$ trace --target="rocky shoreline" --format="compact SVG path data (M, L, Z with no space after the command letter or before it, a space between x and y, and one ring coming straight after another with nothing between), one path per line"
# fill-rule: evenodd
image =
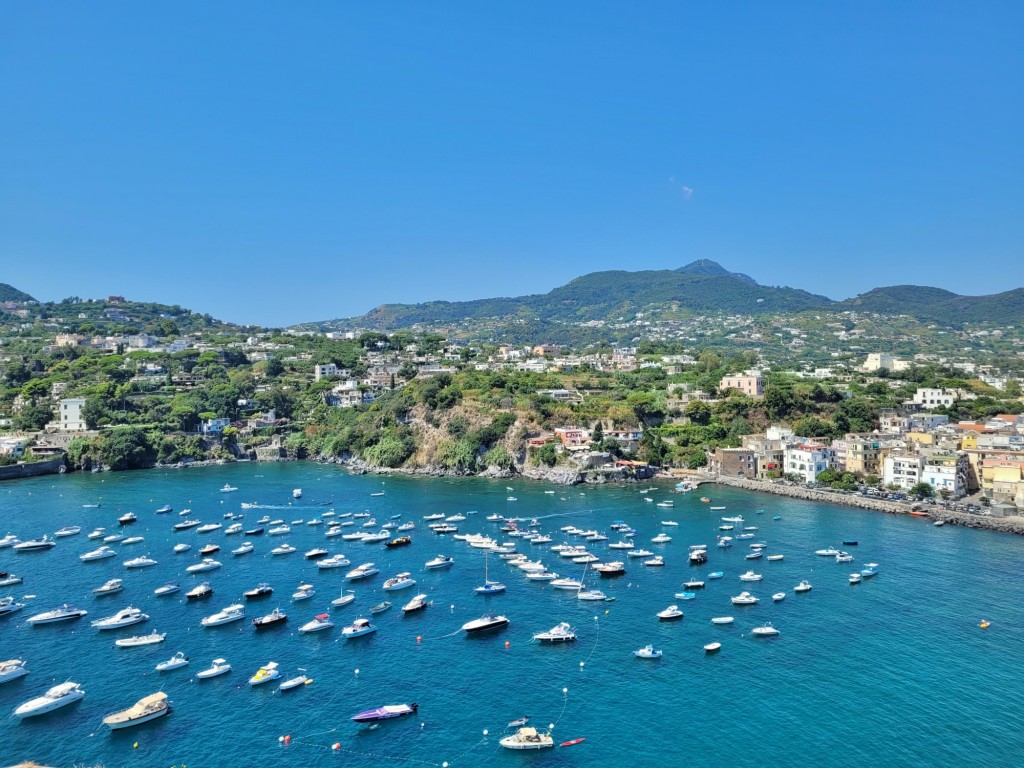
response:
M787 484L705 474L698 477L701 484L720 484L755 492L779 495L811 501L843 505L893 514L910 515L915 505L851 494L845 494ZM942 507L924 506L920 511L927 514L921 518L932 522L941 521L945 524L1020 535L1024 535L1024 517L993 517L955 512Z

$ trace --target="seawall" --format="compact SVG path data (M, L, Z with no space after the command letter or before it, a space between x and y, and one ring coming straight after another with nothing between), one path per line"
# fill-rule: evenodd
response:
M0 481L26 478L49 474L59 473L66 468L64 456L62 455L56 458L41 462L23 463L0 467Z

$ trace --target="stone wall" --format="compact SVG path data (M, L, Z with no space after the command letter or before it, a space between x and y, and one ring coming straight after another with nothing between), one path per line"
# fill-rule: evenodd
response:
M47 461L27 463L21 463L14 465L0 467L0 481L4 480L19 479L61 472L65 467L64 455Z

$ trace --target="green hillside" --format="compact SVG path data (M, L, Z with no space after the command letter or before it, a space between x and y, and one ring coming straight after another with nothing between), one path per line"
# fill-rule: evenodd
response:
M36 301L33 297L28 294L21 291L6 283L0 283L0 302L12 301L17 302L21 302Z
M979 296L964 296L940 289L920 286L901 285L876 289L840 303L840 307L883 314L900 314L950 326L958 326L966 322L976 323L988 322L1012 325L1024 322L1024 289L1017 289L993 295Z

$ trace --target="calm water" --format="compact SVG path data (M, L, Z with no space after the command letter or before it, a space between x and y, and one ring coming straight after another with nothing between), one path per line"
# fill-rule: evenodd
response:
M687 766L897 766L1024 765L1017 721L1024 704L1024 673L1019 664L1024 616L1019 567L1022 539L878 514L715 488L708 491L728 512L711 511L695 494L677 495L674 510L643 502L637 487L560 489L515 480L512 503L504 481L351 477L337 468L294 463L43 478L0 485L0 536L12 531L24 539L79 523L84 531L46 553L20 554L0 549L0 567L26 579L4 595L37 595L23 611L0 619L0 658L24 657L31 674L0 687L0 709L7 711L64 679L80 682L88 694L82 702L29 721L0 717L0 762L31 758L53 765L100 761L107 766L242 765L270 759L280 766L419 764L463 766L655 766L670 754L685 754ZM557 544L563 524L603 530L619 517L637 528L636 542L666 557L666 568L647 568L630 559L626 576L598 582L615 602L580 604L573 594L532 583L495 557L490 572L509 586L506 594L484 599L471 591L483 578L484 556L464 543L428 533L422 515L472 511L460 531L498 532L490 512L538 518ZM221 522L225 511L239 513L242 500L282 507L246 512L246 528L262 515L307 520L328 508L417 521L411 546L396 550L323 537L324 527L295 526L288 538L300 551L273 559L267 552L286 537L255 537L256 552L240 558L229 554L242 537L171 531L185 506L205 522ZM334 612L335 630L303 636L296 629L338 596L347 569L320 571L301 554L316 545L380 566L381 575L353 584L357 601ZM726 551L711 547L709 565L692 569L686 562L687 544L714 543L720 516L741 514L783 562L745 561L747 540ZM508 721L525 714L535 726L556 723L555 742L586 736L579 746L524 755L497 747ZM113 735L100 725L102 717L158 689L170 694L175 711L167 718ZM388 595L396 607L376 618L377 634L347 642L339 639L341 627L384 598L383 579L405 569L414 573L417 588ZM108 560L80 564L78 555L101 544L84 537L96 525L117 531L116 517L130 509L141 519L127 530L146 539ZM276 587L272 599L248 603L246 621L204 630L199 619L233 602L262 579ZM271 685L252 690L244 682L261 664L278 661L286 678L305 668L315 684L280 695ZM370 706L415 701L420 714L368 729L350 722L351 715ZM152 596L153 589L171 579L188 586L209 579L216 595L200 604ZM24 619L67 600L91 612L79 622L29 628ZM87 624L130 604L148 612L149 623L100 634ZM457 629L491 607L511 618L510 628L492 636L467 638ZM564 620L578 628L577 643L553 648L530 643L531 635ZM221 543L221 570L192 576L184 572L205 540ZM846 538L859 538L855 564L839 565L812 552ZM691 601L674 600L682 580L716 570L726 572ZM290 612L288 626L256 635L248 622L279 604ZM169 633L161 645L118 650L112 640L153 629ZM538 546L520 545L563 575L579 576L583 569ZM192 677L220 655L235 667L229 675L200 683ZM881 564L880 576L851 588L846 575L869 560ZM189 667L160 675L152 667L181 649L192 659ZM97 600L90 590L115 576L126 580L125 592ZM435 604L406 618L398 607L419 590ZM457 559L451 571L424 573L422 564L441 552ZM302 578L316 584L316 598L292 605L289 597ZM125 571L122 561L149 552L160 564L152 569ZM756 608L733 607L728 600L745 587L763 599ZM654 613L677 601L686 613L681 622L659 623ZM650 642L665 651L661 661L638 661L630 652ZM749 631L768 620L782 631L776 640L755 640ZM679 522L668 545L650 544L666 518ZM743 584L736 577L750 567L766 575L761 584ZM706 656L701 647L715 639L724 645L719 655ZM735 615L733 626L711 626L711 616ZM195 544L192 552L174 555L171 547L179 540ZM791 593L803 577L815 586L808 595ZM780 605L769 598L776 590L790 593ZM171 515L154 514L166 502L176 507ZM227 482L240 488L235 494L217 492ZM667 484L648 496L668 499ZM590 549L608 560L605 542ZM291 502L294 487L305 489L301 501ZM986 632L976 626L983 616L993 622Z

